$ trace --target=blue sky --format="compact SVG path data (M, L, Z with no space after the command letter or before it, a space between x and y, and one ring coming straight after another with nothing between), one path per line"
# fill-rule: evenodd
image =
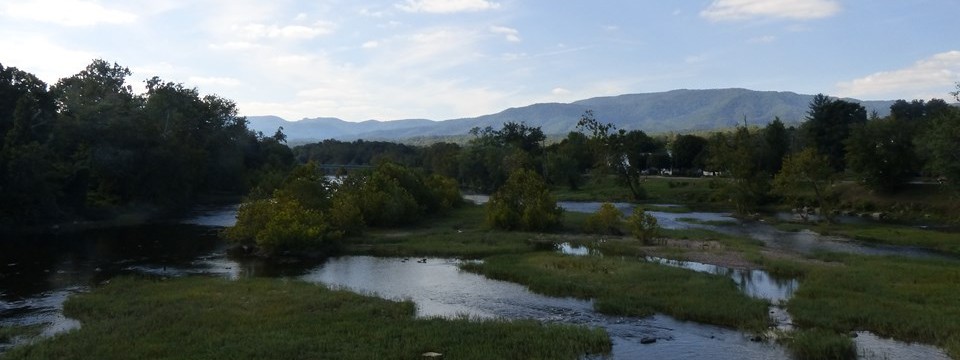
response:
M0 2L0 63L34 73L50 83L79 71L97 57L131 68L131 83L142 90L143 80L155 76L235 100L243 115L277 115L291 120L324 116L349 120L418 118L441 119L476 116L538 102L566 102L598 96L686 89L737 87L873 99L948 98L960 76L960 39L956 34L960 0L621 0L568 1L524 0L312 0L4 0Z

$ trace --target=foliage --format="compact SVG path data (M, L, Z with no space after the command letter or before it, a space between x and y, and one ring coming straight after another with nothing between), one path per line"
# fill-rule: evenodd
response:
M846 143L846 154L847 168L851 170L858 176L858 180L874 191L889 193L900 190L916 173L918 161L915 154L912 135L907 129L906 121L893 117L889 118L872 120L864 125L855 125Z
M926 169L933 174L944 177L954 190L960 189L960 110L952 109L939 114L932 119L929 129L922 134L917 140L917 147L926 160Z
M960 289L960 270L954 261L831 254L828 260L839 262L833 266L821 266L809 271L787 306L796 324L805 327L816 327L841 332L857 330L867 330L884 337L890 337L903 341L920 341L947 347L948 352L954 357L960 355L960 342L960 299L956 295Z
M655 171L663 165L659 159L669 158L665 153L665 147L663 143L650 137L643 132L638 130L629 131L621 130L617 131L613 124L603 124L594 118L592 111L587 111L582 116L577 126L579 130L590 134L589 142L591 151L595 154L594 167L595 173L601 176L608 173L616 175L619 182L629 188L635 200L641 200L646 198L646 193L642 185L642 176L652 169Z
M791 334L791 338L787 340L787 346L793 354L795 359L802 360L834 360L857 359L857 349L852 339L847 334L839 334L833 331L816 328L812 329L797 330Z
M656 242L659 238L661 230L656 218L654 216L647 213L640 207L636 207L631 215L627 219L627 223L632 235L643 243L646 244L651 244Z
M694 135L680 135L675 139L671 145L671 149L674 161L674 167L679 170L686 170L689 172L696 169L702 169L704 166L708 141L702 137Z
M557 205L555 197L550 194L549 189L541 177L531 170L520 169L513 172L502 187L491 196L487 206L486 215L487 223L493 227L506 230L543 231L555 228L560 225L563 210Z
M784 157L789 153L791 145L791 137L790 132L779 118L775 118L775 120L764 127L761 132L762 140L762 150L760 154L760 168L767 174L775 174L780 171Z
M620 228L623 221L623 213L611 203L602 203L597 212L589 216L586 220L583 227L586 232L597 234L612 235L619 235L623 233Z
M762 152L764 148L761 143L763 139L750 132L747 128L739 127L732 136L718 133L711 137L709 145L710 158L709 163L712 169L719 170L728 178L718 190L719 195L733 203L736 214L743 216L752 213L767 199L770 185L770 175L762 170Z
M682 320L689 320L758 331L767 327L767 301L751 298L739 291L733 281L724 276L708 274L641 261L625 261L618 257L576 257L546 252L503 255L486 258L483 263L473 263L462 265L464 269L482 274L491 278L521 283L536 292L554 296L573 296L578 298L593 299L596 310L604 314L631 316L648 316L654 313L664 313Z
M785 159L782 170L775 177L773 183L774 191L795 202L798 206L803 205L798 202L802 199L797 195L806 190L812 190L815 197L816 206L820 208L820 212L829 222L831 212L837 200L832 188L836 175L825 156L818 154L814 148L807 148L797 153L789 156Z
M813 147L829 161L829 165L836 171L844 170L846 149L844 143L851 133L854 125L867 123L867 114L865 108L859 104L842 100L830 98L822 94L817 94L811 102L807 120L801 128L808 145Z
M608 353L611 349L610 339L603 329L566 325L547 325L534 321L520 321L430 318L417 318L415 304L409 301L397 302L301 282L271 279L248 279L233 281L204 277L187 277L163 282L141 279L120 278L91 292L72 296L65 305L64 313L83 322L81 329L14 349L3 355L5 359L202 359L411 359L429 351L443 353L446 358L469 359L512 358L576 359L588 354Z
M461 204L461 196L454 180L437 175L426 176L421 172L388 162L379 163L374 170L356 172L343 179L339 185L329 182L316 164L311 162L293 170L270 198L250 200L240 207L237 224L225 231L225 236L236 243L255 245L263 252L273 253L279 250L314 251L333 252L339 250L341 238L360 234L366 226L395 226L415 223L427 215L444 213Z
M205 194L241 194L274 172L287 172L292 160L289 149L272 147L266 143L277 140L250 132L232 101L211 95L201 96L199 91L153 77L146 82L146 91L138 95L127 82L130 72L127 68L101 60L96 60L75 75L62 79L50 88L34 76L14 68L0 68L0 170L0 218L10 222L0 225L13 228L73 219L109 217L131 208L155 209L159 212L182 209Z

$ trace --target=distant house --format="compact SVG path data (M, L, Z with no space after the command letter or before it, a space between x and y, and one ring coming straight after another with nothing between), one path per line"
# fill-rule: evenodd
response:
M708 176L719 176L721 172L717 171L713 171L701 170L703 176L707 177Z

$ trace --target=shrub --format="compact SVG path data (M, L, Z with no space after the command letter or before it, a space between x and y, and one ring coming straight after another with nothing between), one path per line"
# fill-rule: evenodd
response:
M645 244L652 244L656 242L659 237L660 228L655 217L646 213L642 208L638 207L634 209L632 215L626 220L633 236Z
M584 231L597 234L616 235L621 235L622 233L620 226L622 222L623 216L622 212L616 208L612 203L603 203L597 212L587 218L584 225Z
M560 225L563 211L556 203L556 198L551 195L545 182L537 173L524 169L518 169L512 173L503 186L491 196L486 208L486 216L487 222L490 226L506 230L540 231L555 228Z
M814 359L835 360L856 359L857 355L856 346L850 337L843 334L839 334L832 331L815 328L816 329L801 330L794 333L793 338L788 340L787 344L794 357L799 360Z
M255 245L263 252L269 254L284 250L335 250L339 239L342 237L343 232L335 228L321 211L306 208L296 200L285 198L278 198L253 201L242 205L238 212L236 225L225 230L225 235L229 240L246 245Z

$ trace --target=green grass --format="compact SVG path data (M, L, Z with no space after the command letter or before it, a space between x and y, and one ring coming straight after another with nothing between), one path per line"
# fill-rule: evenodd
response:
M13 341L17 338L33 338L39 336L45 325L39 324L34 325L22 325L0 326L0 343L9 343Z
M902 226L880 225L843 225L828 226L826 233L847 236L861 241L891 245L910 246L922 247L956 255L960 255L960 233L952 233Z
M815 329L798 330L792 333L792 337L786 341L786 345L793 355L795 360L836 360L857 359L857 353L856 347L852 339L847 334L840 334L833 331L813 328Z
M444 354L444 358L463 359L518 358L530 359L579 358L585 354L608 353L612 347L605 330L565 325L545 325L532 321L418 319L414 317L415 305L411 302L395 302L295 281L268 279L252 279L233 282L220 279L192 277L163 282L122 278L92 292L71 297L65 305L65 314L83 322L81 328L44 341L16 348L4 355L3 359L365 359L415 359L428 350Z
M709 179L703 178L686 178L646 177L642 184L648 197L642 201L655 203L698 204L715 202ZM552 189L560 201L593 201L630 202L635 201L628 187L618 185L613 177L609 177L598 183L589 179L579 190L571 190L565 186L559 186Z
M533 291L553 296L570 296L595 299L595 307L598 312L614 315L637 316L647 316L657 312L664 313L683 320L689 320L732 327L750 331L760 331L767 326L767 302L745 296L730 278L629 259L610 257L573 257L544 252L504 255L487 258L483 264L466 264L463 268L492 278L520 283L530 287Z
M951 357L960 358L960 279L960 266L957 262L832 254L821 258L840 262L844 265L815 267L806 274L798 290L787 305L796 323L803 327L816 327L842 332L854 330L868 330L882 336L891 337L899 340L930 343L945 347Z
M960 233L953 233L907 226L884 224L827 224L823 223L813 224L786 222L774 223L778 229L786 231L797 231L808 229L823 234L844 236L864 242L891 245L920 247L934 250L949 254L960 255Z
M484 223L484 207L469 204L454 210L446 216L423 221L419 226L407 228L372 231L360 237L347 240L345 252L349 254L383 256L454 256L477 258L498 254L534 251L537 245L537 234L531 233L498 231L489 229Z
M705 220L694 218L681 217L676 220L683 222L694 224L706 225L715 226L725 226L738 225L739 223L735 220Z

